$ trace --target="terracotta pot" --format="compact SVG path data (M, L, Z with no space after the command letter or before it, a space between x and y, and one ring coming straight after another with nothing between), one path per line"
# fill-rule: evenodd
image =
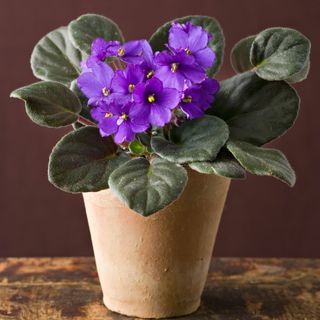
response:
M200 299L206 281L214 243L221 215L231 179L210 175L203 175L190 170L188 184L181 197L168 207L146 218L129 209L123 204L108 190L92 193L83 194L93 245L98 272L104 296L104 303L108 309L123 314L143 318L164 318L189 314L197 310L200 305Z

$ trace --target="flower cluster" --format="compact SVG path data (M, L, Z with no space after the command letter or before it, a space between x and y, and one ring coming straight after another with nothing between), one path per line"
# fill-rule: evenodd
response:
M200 118L214 100L214 94L220 89L217 81L206 76L206 69L212 66L215 60L215 54L208 46L211 36L207 31L200 27L188 22L184 24L173 23L169 31L167 50L154 53L146 40L129 41L121 45L118 41L106 41L100 38L93 41L90 56L81 64L82 72L77 81L78 86L88 98L88 103L92 108L91 112L92 116L97 122L102 136L114 135L114 141L119 144L125 141L132 141L137 133L144 132L151 126L163 127L172 120L176 111L180 109L188 119ZM107 60L113 68L108 65Z

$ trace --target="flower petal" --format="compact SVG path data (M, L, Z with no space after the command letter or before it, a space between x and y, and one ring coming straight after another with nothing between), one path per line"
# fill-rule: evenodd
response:
M122 70L118 70L116 71L115 71L111 86L114 92L118 93L125 94L128 92L128 83Z
M77 80L77 84L79 88L88 98L99 97L101 94L102 87L100 83L93 72L84 72L79 76Z
M169 109L173 109L178 106L181 96L178 90L171 88L164 88L162 92L157 97L157 104Z
M97 38L92 42L91 49L91 55L94 56L100 60L104 60L106 56L107 42L102 38Z
M133 92L133 98L136 103L140 103L139 104L144 102L145 88L145 84L141 83L136 86Z
M176 24L173 24L169 31L168 43L170 48L172 48L177 51L179 50L188 48L188 35L181 27Z
M203 81L205 79L206 75L204 69L201 68L201 67L194 64L192 65L181 65L180 70L181 73L188 79L195 83L199 83Z
M144 123L145 119L148 119L150 112L150 108L151 108L149 104L145 104L141 103L142 104L133 104L129 112L129 117L132 119L136 119L136 122L143 123Z
M189 44L189 48L191 51L193 53L197 51L205 48L208 44L208 34L202 27L192 25L194 26L190 27L188 34L189 36L188 40Z
M130 124L126 121L125 121L118 127L118 131L115 133L114 138L115 143L120 144L124 142L124 141L128 141L129 142L133 140L135 135L131 129L131 128Z
M124 51L124 54L120 56L118 55L119 58L124 61L128 63L132 63L136 64L144 62L143 61L143 52L141 42L141 40L132 40L134 41L129 41L125 43L122 47Z
M186 114L189 119L193 119L202 117L205 111L196 104L192 103L185 103L187 104L182 104L181 107L182 111Z
M170 65L173 61L173 56L167 51L165 50L157 54L156 55L154 59L155 63L160 66L166 66Z
M131 121L130 126L131 124L131 128L133 132L138 133L143 132L147 130L149 126L149 122L141 123L137 123L133 121Z
M200 50L194 53L193 55L195 58L196 62L204 68L208 68L212 66L215 60L215 54L212 49L207 47L207 48Z
M118 116L112 116L110 117L106 117L100 122L99 122L98 126L100 130L101 135L104 136L108 136L114 133L118 130L117 122Z
M151 47L148 41L146 40L142 40L141 42L141 46L143 53L143 58L146 63L149 67L152 65L153 65L153 52Z
M102 62L96 64L92 67L92 71L96 77L99 82L101 83L103 87L105 87L109 88L113 77L114 73L110 66Z
M185 78L180 72L177 72L173 73L168 66L163 66L156 70L154 77L156 77L162 81L164 87L173 88L175 88L179 90L183 90L184 88L185 80L184 82Z
M154 103L150 109L150 111L149 120L152 125L163 127L166 123L170 122L172 114L170 109L166 108L163 107L155 103L155 105Z
M154 77L147 81L146 85L146 89L147 93L156 93L154 94L160 93L163 89L163 85L159 78Z

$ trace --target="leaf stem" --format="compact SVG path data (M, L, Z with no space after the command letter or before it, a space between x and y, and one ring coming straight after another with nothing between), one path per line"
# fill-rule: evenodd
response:
M97 126L96 123L93 122L87 119L80 115L78 115L78 119L77 121L82 124L88 126L95 126L95 127Z

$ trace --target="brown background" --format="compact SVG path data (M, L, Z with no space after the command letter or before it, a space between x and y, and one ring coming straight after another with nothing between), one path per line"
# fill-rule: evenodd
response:
M79 255L88 255L92 253L87 224L81 196L63 193L49 184L46 177L48 155L54 144L66 130L51 130L34 125L25 114L22 102L8 98L10 91L15 88L35 81L29 66L29 58L33 47L42 36L59 26L64 25L81 14L91 12L103 14L115 20L121 27L127 39L146 38L160 25L170 19L189 14L202 14L216 17L223 26L227 42L225 63L218 78L222 79L232 75L228 57L232 45L241 38L271 26L286 26L298 29L313 41L311 74L308 80L297 86L302 100L301 113L294 130L271 145L284 151L297 171L298 180L294 190L271 178L249 176L247 181L233 183L227 202L214 254L221 256L299 256L320 257L320 214L318 176L318 169L320 161L319 144L320 91L319 86L319 22L320 18L319 1L300 1L288 0L250 1L160 0L111 1L87 0L68 1L64 0L45 1L35 0L22 1L12 0L6 1L0 0L0 67L1 130L0 185L1 189L0 218L0 256Z

